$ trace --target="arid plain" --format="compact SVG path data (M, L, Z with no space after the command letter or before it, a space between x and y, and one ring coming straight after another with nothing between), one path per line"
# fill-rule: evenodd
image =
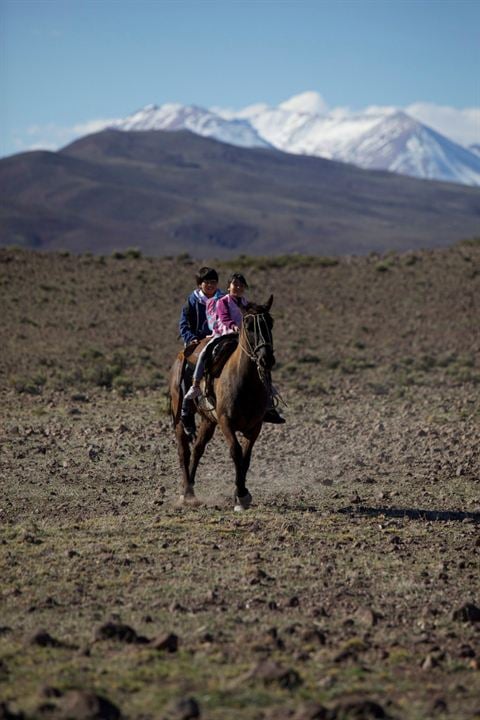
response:
M480 717L480 243L472 240L444 250L333 259L295 256L215 262L223 281L234 268L248 276L250 299L262 302L274 293L275 381L285 401L286 426L265 426L255 449L248 483L255 505L244 514L233 513L233 467L220 433L208 449L196 479L200 509L177 508L180 476L166 398L168 369L179 347L177 323L182 302L192 288L197 262L186 256L148 259L131 250L108 257L37 254L14 249L0 249L0 565L2 569L0 647L0 718L88 718L252 720L371 718L472 720Z

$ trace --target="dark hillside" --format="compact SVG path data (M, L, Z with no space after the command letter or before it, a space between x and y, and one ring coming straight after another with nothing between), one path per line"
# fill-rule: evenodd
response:
M106 131L80 139L59 153L31 152L0 160L0 178L3 190L0 230L1 244L48 249L68 249L74 252L108 253L115 248L138 246L149 255L166 255L185 250L196 256L234 256L240 253L260 255L293 252L313 254L340 254L444 246L478 233L480 226L480 189L412 179L388 173L364 171L342 163L281 153L273 150L236 148L188 133Z

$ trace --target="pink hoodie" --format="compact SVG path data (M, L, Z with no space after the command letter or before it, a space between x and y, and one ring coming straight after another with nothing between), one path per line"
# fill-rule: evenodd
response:
M234 326L240 328L243 320L243 315L238 305L237 300L234 296L227 294L218 300L216 304L217 324L215 330L215 335L223 335L234 332ZM241 297L238 301L242 306L246 306L248 302L245 298Z

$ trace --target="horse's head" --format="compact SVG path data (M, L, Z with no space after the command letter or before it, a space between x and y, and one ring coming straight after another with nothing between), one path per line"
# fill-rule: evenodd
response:
M265 305L252 303L248 303L244 309L242 330L241 337L241 344L249 356L261 367L266 370L271 370L275 363L275 359L273 349L273 340L272 335L273 319L269 312L273 302L273 296L272 294Z

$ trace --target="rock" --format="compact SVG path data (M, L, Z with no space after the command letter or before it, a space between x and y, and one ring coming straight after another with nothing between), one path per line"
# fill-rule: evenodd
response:
M186 698L182 698L173 702L168 706L164 715L162 716L164 720L192 720L201 717L201 711L198 703L194 697L190 697Z
M443 697L439 697L434 700L432 704L431 713L435 715L438 714L442 714L448 711L448 707L446 702Z
M24 713L17 713L11 710L7 704L7 703L0 702L0 720L24 720Z
M331 720L332 716L329 710L320 704L314 702L310 702L301 705L295 712L292 720Z
M71 395L71 400L75 402L80 402L87 403L89 402L89 398L86 394L80 393L75 393Z
M466 622L472 622L470 623L480 622L480 608L472 603L467 603L462 606L453 612L453 620L457 621Z
M90 459L94 462L98 460L101 449L100 447L94 445L90 445L88 448L88 455Z
M382 706L375 702L370 700L361 700L357 701L351 701L337 705L331 713L330 717L334 720L372 720L379 719L388 720L390 717L386 712Z
M127 643L136 643L141 641L135 630L131 627L123 623L108 621L96 629L94 637L96 641L108 640L112 639Z
M58 705L58 717L62 720L119 720L121 714L118 708L107 699L92 692L80 690L73 690L66 693Z
M171 653L177 652L179 643L179 639L177 635L173 633L164 633L155 638L150 641L149 645L154 648L158 650L166 650Z
M327 618L328 614L326 610L323 606L319 606L321 607L315 607L312 611L312 616L316 618L320 617Z
M52 686L46 685L41 688L39 693L40 697L45 698L58 698L62 696L62 692L59 689Z
M322 646L326 644L326 636L322 631L317 628L306 629L302 636L302 640L306 643L311 644L321 645Z
M262 720L293 720L295 711L293 709L284 707L280 707L276 705L267 709L262 716Z
M459 657L468 658L472 658L476 656L475 650L469 645L465 644L460 647L459 653Z
M248 680L253 678L262 680L266 684L277 683L281 688L293 689L301 685L303 681L298 673L293 669L289 668L285 668L273 660L264 660L255 666L247 675Z
M366 627L372 627L378 623L379 615L375 611L368 607L361 606L357 610L354 615L354 619L357 623Z
M424 660L421 665L422 670L428 671L432 669L433 668L438 666L438 662L436 658L432 654L428 654Z
M41 629L34 632L30 637L28 642L32 645L37 645L41 647L62 647L62 643L54 638L44 629Z

